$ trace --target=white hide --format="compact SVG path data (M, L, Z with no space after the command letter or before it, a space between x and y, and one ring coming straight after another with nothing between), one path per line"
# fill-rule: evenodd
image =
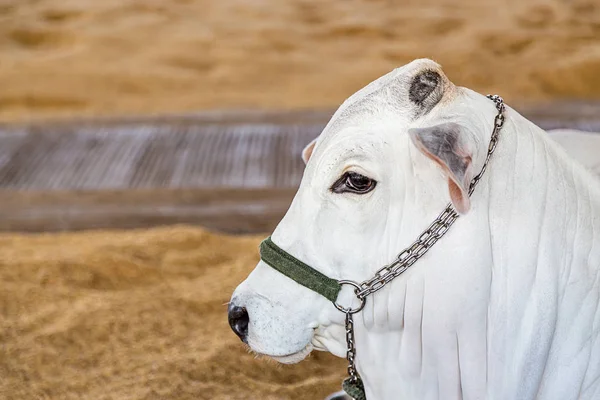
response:
M366 308L355 316L357 363L369 400L397 399L600 400L600 183L543 131L508 107L498 146L485 175L471 198L471 208L423 258L381 291L368 298ZM363 281L415 240L449 202L447 178L439 167L414 146L407 130L451 122L459 125L472 153L473 171L479 171L485 157L496 111L493 102L478 93L452 85L433 61L417 60L384 76L349 98L337 111L317 141L290 209L272 235L275 244L332 278ZM250 318L248 344L255 351L287 363L300 361L314 348L345 356L343 317L327 300L261 263L235 291L231 303L246 308ZM430 109L425 111L408 100L408 88L415 76L426 69L442 73L443 98ZM331 193L330 186L348 169L377 180L377 188L365 195ZM346 304L353 295L345 290L338 301Z

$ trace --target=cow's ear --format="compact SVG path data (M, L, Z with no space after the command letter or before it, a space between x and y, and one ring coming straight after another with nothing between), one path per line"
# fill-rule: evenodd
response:
M302 159L306 165L306 162L307 164L312 154L316 144L317 140L318 139L314 139L303 149L302 154Z
M409 129L409 134L415 146L424 154L439 165L447 177L450 197L454 207L459 213L464 214L470 210L469 187L472 176L472 151L463 127L454 123L445 123L430 127Z

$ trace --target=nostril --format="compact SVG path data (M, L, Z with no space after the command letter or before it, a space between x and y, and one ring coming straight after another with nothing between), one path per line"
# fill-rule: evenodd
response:
M228 312L228 320L231 328L242 341L246 342L248 332L249 316L246 309L242 307L230 305Z

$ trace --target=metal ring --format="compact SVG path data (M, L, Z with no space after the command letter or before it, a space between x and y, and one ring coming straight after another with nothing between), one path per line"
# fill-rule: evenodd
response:
M366 303L366 297L361 298L357 297L361 302L359 307L355 309L349 308L345 308L338 304L334 300L333 304L338 310L347 314L353 314L361 311L364 307ZM344 284L353 286L355 288L354 293L356 294L361 288L359 284L353 281L347 280L341 280L337 282L342 286Z

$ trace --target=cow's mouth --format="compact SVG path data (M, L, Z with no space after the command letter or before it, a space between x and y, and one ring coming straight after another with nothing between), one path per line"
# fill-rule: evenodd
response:
M306 358L310 354L313 349L313 345L309 342L303 349L297 352L286 355L280 356L268 356L271 358L280 363L285 364L294 364L299 362Z

